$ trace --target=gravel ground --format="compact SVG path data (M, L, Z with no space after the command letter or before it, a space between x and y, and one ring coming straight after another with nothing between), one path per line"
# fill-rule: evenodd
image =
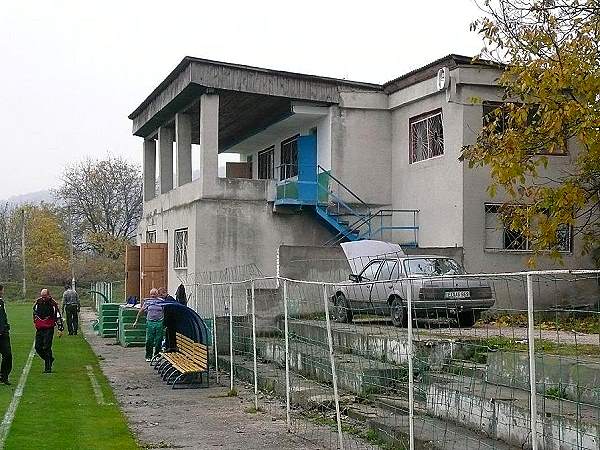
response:
M145 362L143 348L124 348L115 344L113 339L101 338L91 331L91 324L97 315L90 309L84 308L81 313L85 337L101 360L100 364L112 387L119 403L129 422L130 427L137 437L143 448L222 449L308 449L331 448L330 439L336 437L327 429L322 427L315 431L314 425L304 427L311 430L311 442L286 431L285 412L278 401L271 401L267 413L252 414L245 411L253 405L253 394L247 389L238 385L239 397L226 397L227 387L217 385L211 376L211 387L204 389L174 390L166 386L152 368ZM304 426L295 422L295 426ZM227 382L227 376L222 381Z

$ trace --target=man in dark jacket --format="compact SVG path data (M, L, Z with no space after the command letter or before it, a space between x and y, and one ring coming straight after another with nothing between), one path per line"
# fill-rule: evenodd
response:
M58 304L51 296L48 289L42 289L40 296L36 301L33 307L33 319L36 330L35 345L35 350L45 363L44 373L50 373L52 370L52 366L54 359L52 352L52 344L54 333L54 327L57 326L59 331L59 338L62 334L64 327Z
M8 377L12 369L12 353L9 333L10 327L7 318L3 296L3 286L0 284L0 354L2 357L2 361L0 367L0 383L7 385L11 384L8 379Z
M80 301L77 292L72 288L70 284L65 285L65 290L63 294L62 308L62 312L66 317L68 331L69 335L77 335L78 329L78 314L80 310Z

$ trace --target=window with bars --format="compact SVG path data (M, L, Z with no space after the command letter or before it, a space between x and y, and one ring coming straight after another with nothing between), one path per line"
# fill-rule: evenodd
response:
M146 243L156 243L156 231L147 231L146 236Z
M299 135L295 136L287 139L281 143L281 157L280 176L280 180L284 180L298 175L298 139Z
M532 246L530 241L525 234L518 230L513 230L506 226L503 220L501 210L502 204L485 204L484 208L485 212L485 250L492 250L517 251L532 251ZM566 224L560 227L557 231L557 250L560 252L571 252L572 248L572 228Z
M443 123L441 110L437 110L432 112L409 119L409 138L410 142L409 159L410 164L443 155L444 151Z
M258 153L258 179L270 179L274 178L274 146L272 146Z
M187 257L188 235L188 229L181 229L179 230L175 230L174 237L174 268L178 269L182 269L187 268Z

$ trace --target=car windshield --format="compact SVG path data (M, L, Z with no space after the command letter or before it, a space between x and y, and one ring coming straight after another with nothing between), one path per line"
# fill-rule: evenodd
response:
M459 263L452 259L446 258L416 258L414 259L409 259L404 261L404 266L407 273L413 276L429 276L452 275L458 275L466 273Z

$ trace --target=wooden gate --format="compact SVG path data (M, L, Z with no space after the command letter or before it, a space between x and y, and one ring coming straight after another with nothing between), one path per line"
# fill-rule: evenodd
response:
M125 298L127 299L132 296L140 298L140 247L135 245L127 245L125 253Z
M168 252L166 243L146 243L140 245L140 262L141 266L140 287L141 298L145 298L149 296L150 288L168 287Z

